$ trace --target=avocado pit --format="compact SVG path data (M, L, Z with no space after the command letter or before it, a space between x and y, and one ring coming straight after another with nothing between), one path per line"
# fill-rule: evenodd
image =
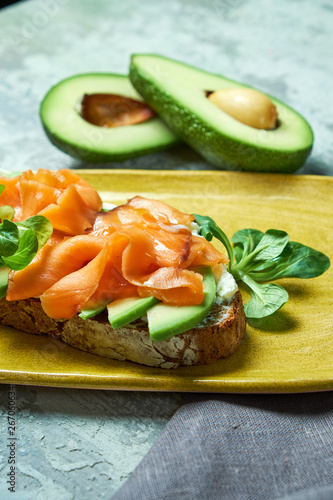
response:
M101 94L85 94L81 102L81 115L83 119L92 124L101 127L112 128L137 124L142 123L155 116L155 112L144 102L116 94L99 93Z
M278 127L278 117L276 108L272 101L264 94L254 89L246 88L230 88L218 90L213 92L205 91L206 96L214 105L240 122L257 129L272 130Z

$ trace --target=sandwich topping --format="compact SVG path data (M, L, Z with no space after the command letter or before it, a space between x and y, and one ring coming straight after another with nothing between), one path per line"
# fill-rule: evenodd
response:
M208 216L184 213L160 201L136 196L123 205L112 207L106 211L97 191L71 170L52 171L41 169L36 172L28 171L13 178L0 178L0 295L10 301L38 298L45 313L52 319L67 320L78 314L84 319L92 317L107 308L109 320L113 328L119 328L147 314L150 335L153 340L162 340L186 331L196 325L208 315L212 305L219 306L232 300L238 289L236 281L243 281L252 297L243 307L247 318L263 318L274 313L288 301L288 292L281 286L270 282L282 278L313 278L325 272L331 264L329 258L321 252L291 240L285 231L269 229L264 233L255 229L243 229L236 232L230 240L219 226ZM228 256L221 253L210 242L214 236L226 247ZM163 318L172 316L167 325Z
M96 190L71 170L52 171L41 169L35 173L28 171L14 178L1 178L0 183L6 187L0 196L0 204L12 206L15 210L13 220L18 222L35 215L44 216L52 223L53 233L46 243L23 270L10 270L6 298L10 301L38 297L46 314L55 319L68 319L83 310L103 307L119 299L133 297L153 297L166 304L174 306L189 306L201 304L204 299L203 275L196 271L197 266L222 266L228 262L227 257L221 253L206 239L192 233L195 216L183 213L163 202L136 196L124 204L106 212L102 212L102 201Z

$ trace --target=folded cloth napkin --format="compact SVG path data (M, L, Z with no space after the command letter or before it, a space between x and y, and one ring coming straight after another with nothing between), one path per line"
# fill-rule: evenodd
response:
M333 500L333 392L288 395L231 395L185 396L185 404L179 408L155 443L128 480L112 498L112 500L172 500L221 500Z

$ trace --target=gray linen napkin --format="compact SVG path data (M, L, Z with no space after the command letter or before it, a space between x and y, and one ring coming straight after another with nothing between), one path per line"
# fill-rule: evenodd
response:
M319 393L291 395L231 395L185 396L187 402L179 408L153 446L121 489L113 496L111 500L179 500L214 500L218 499L237 500L333 500L333 392Z

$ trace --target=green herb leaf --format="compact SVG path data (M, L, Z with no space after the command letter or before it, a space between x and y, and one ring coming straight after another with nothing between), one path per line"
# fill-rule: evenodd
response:
M227 250L230 261L229 270L237 280L243 281L250 288L251 298L244 306L245 313L248 318L261 318L271 315L286 303L288 299L288 292L282 287L273 283L258 284L284 277L310 278L318 276L327 270L330 265L330 259L321 252L296 242L290 242L288 234L284 231L270 229L264 233L255 229L244 229L235 233L231 239L234 245L233 249L226 235L210 217L195 215L195 220L199 224L201 233L209 242L214 235L223 243Z
M18 248L14 254L8 257L2 256L2 259L6 266L16 271L20 270L24 268L29 264L36 254L38 249L38 241L37 237L35 233L32 229L27 229L23 232L22 236L20 235Z
M237 248L242 247L242 255L238 250L237 256L236 265L232 266L235 271L249 272L258 266L262 261L271 260L280 255L288 243L289 237L286 232L273 229L269 229L265 234L257 230L249 229L244 229L246 230L239 231L232 237L231 241L233 241Z
M325 272L330 267L330 259L323 253L297 242L290 242L285 251L272 262L273 266L267 269L257 269L251 276L258 281L268 281L275 280L279 278L298 278L305 279L317 277Z
M1 257L8 257L12 255L17 251L19 243L19 231L16 224L6 219L4 219L0 226L0 253Z
M212 239L214 235L225 247L228 253L229 258L231 263L233 262L234 258L233 250L229 240L225 233L222 230L215 222L215 221L208 216L202 216L197 214L193 214L197 223L200 227L200 234L204 237L209 241L213 240Z
M245 315L249 318L263 318L272 314L282 307L287 302L289 297L287 291L279 285L270 283L261 285L257 283L248 276L244 275L243 280L250 288L251 298L244 306Z
M258 230L248 228L250 229L245 229L238 231L232 236L231 241L234 245L234 251L235 253L235 248L243 250L241 254L237 251L239 259L239 255L243 256L253 252L253 251L259 243L262 238L264 233ZM238 260L235 255L236 262L240 262L241 258Z
M10 206L6 205L4 205L0 207L0 220L9 219L7 220L12 220L15 214L15 210Z
M0 268L4 266L17 271L22 269L28 265L34 257L39 249L43 247L53 232L53 228L51 223L46 217L38 215L31 217L24 221L18 222L11 222L16 212L11 206L3 205L0 208L0 220L3 220L0 224ZM5 185L0 185L0 195L5 188Z
M282 252L287 244L288 244L289 238L288 234L286 232L273 229L269 229L263 236L258 245L256 246L255 251L256 255L254 256L255 260L270 260L275 258L279 256Z
M44 245L52 234L53 228L51 222L45 217L40 215L36 215L29 218L23 222L17 223L20 228L28 229L32 229L35 233L37 237L38 243L38 249L44 246Z

